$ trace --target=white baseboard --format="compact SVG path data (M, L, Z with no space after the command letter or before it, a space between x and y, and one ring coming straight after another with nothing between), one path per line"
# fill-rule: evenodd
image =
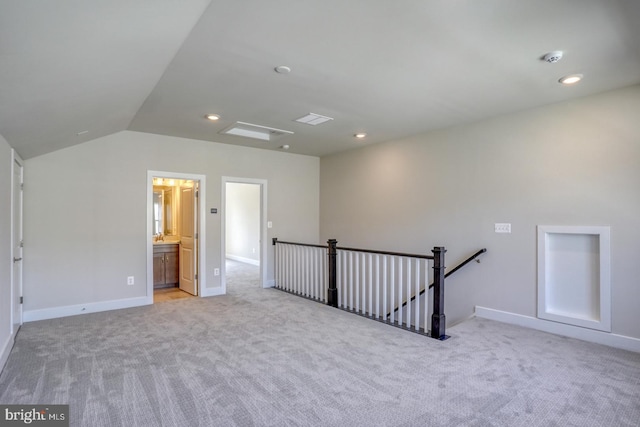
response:
M153 304L153 297L150 298L146 297L140 297L100 302L50 308L24 311L23 318L24 322L29 322L56 318L113 310L128 308Z
M257 266L260 266L260 262L261 261L248 258L228 254L227 253L226 258L240 262L241 262Z
M2 345L2 350L0 353L0 373L2 372L8 359L14 344L15 337L16 333L12 333Z
M201 294L202 297L206 297L224 295L225 293L223 288L221 287L216 287L212 288L205 288L201 289Z
M585 328L541 319L488 308L476 306L475 311L476 316L479 317L525 327L551 333L609 346L640 353L640 339Z

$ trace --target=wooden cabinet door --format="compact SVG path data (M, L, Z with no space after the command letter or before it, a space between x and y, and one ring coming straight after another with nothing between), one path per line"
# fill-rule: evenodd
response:
M165 264L164 259L165 253L156 253L154 250L153 259L153 279L154 287L162 286L166 283L165 272Z
M169 252L165 254L165 283L170 284L177 284L179 281L179 261L177 247L175 252Z

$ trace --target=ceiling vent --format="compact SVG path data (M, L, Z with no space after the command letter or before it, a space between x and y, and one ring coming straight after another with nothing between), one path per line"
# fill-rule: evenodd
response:
M309 113L309 114L299 118L294 121L310 125L317 125L334 119L329 117L313 113Z
M273 128L239 121L219 132L221 134L233 135L265 141L275 141L287 135L293 134L294 132Z

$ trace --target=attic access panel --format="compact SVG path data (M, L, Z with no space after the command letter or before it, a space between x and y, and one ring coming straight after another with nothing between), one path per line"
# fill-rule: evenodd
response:
M218 133L222 134L231 135L255 139L263 141L275 141L285 136L294 134L294 132L244 122L238 121Z

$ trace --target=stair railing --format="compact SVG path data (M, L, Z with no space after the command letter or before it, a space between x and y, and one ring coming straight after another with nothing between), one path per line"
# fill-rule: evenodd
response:
M444 275L445 279L472 261L477 259L477 263L481 261L477 258L482 254L487 252L487 248L484 248L479 250L475 253L463 261ZM426 288L422 288L419 293L419 295L424 295L425 291L434 287L434 283L432 283ZM413 302L417 296L413 295L408 302L406 299L402 304L401 307L405 307L407 303ZM395 307L394 310L396 313L400 307ZM386 315L390 317L392 313L390 312Z
M411 254L386 251L337 247L337 240L329 239L326 246L280 241L273 237L275 249L275 288L321 302L366 317L441 340L448 338L445 333L446 318L444 313L445 247L434 247L431 255ZM429 298L425 292L419 293L429 281L428 262L432 262L433 278L433 291ZM413 301L394 310L395 302L404 300Z

